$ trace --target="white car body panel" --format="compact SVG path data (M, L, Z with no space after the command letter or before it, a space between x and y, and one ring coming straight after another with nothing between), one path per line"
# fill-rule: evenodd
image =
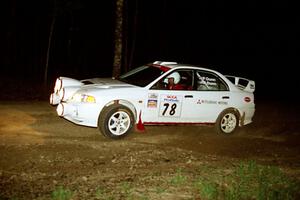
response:
M168 63L164 66L162 62L153 64L171 68L171 69L160 76L144 87L137 86L129 84L110 78L101 78L87 79L79 81L74 79L64 77L60 77L62 87L60 88L56 85L54 91L50 98L50 103L54 105L58 104L57 111L58 115L76 124L94 127L98 127L98 118L103 108L108 105L115 103L122 104L130 108L134 115L136 124L140 119L145 124L194 123L205 123L211 124L215 123L220 113L227 108L233 108L237 110L241 117L240 125L245 125L251 123L255 111L254 96L255 82L247 79L231 76L228 78L233 78L236 82L232 82L220 73L210 69L181 65L177 65L172 62ZM219 77L228 86L228 91L208 91L186 90L167 90L151 89L155 84L165 76L173 71L181 69L190 70L202 70L213 74ZM73 97L77 95L88 95L97 99L92 103L75 101ZM245 86L240 86L238 82L243 79L249 84Z

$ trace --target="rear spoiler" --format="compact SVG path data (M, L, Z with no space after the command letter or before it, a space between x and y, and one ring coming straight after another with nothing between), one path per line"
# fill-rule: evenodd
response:
M255 90L255 81L240 77L233 76L227 75L226 74L226 78L227 78L238 88L244 91L250 92L254 92Z

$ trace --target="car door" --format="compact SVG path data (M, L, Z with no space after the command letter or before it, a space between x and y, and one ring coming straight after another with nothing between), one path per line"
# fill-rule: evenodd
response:
M230 103L230 93L226 84L219 76L212 72L203 70L195 70L194 73L195 77L194 78L194 89L192 94L184 96L184 100L182 105L182 109L181 116L185 121L195 123L214 123L216 120L220 112L227 108Z
M171 73L180 73L180 82L177 83L176 89L169 89L166 85L166 77L164 77L156 83L153 87L149 89L144 111L143 119L144 123L179 123L186 122L186 117L181 114L185 113L183 109L186 103L186 99L193 95L194 91L192 90L193 86L193 76L194 78L193 70L189 70L181 69L182 70L177 70Z

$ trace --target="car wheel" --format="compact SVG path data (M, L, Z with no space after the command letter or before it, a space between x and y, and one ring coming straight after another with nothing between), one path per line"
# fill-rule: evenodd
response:
M114 139L119 139L124 137L130 133L132 129L134 121L133 115L131 111L131 110L124 106L119 104L114 104L112 105L107 107L103 109L103 110L99 116L98 121L98 127L101 133L105 136Z
M218 133L227 134L231 134L235 132L238 127L239 120L238 115L233 109L229 109L222 112L217 119L215 127L217 132Z

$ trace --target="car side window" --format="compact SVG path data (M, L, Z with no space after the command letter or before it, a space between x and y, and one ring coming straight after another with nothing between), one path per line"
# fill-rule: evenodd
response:
M198 70L197 69L195 78L196 80L196 90L199 91L227 91L228 89L228 88L224 81L219 77L216 74L209 72Z
M153 85L151 89L168 90L192 90L193 88L193 71L191 70L177 70L170 73L164 77L155 84Z
M179 73L181 78L179 84L183 91L184 90L192 90L193 88L193 71L191 70L178 70Z

